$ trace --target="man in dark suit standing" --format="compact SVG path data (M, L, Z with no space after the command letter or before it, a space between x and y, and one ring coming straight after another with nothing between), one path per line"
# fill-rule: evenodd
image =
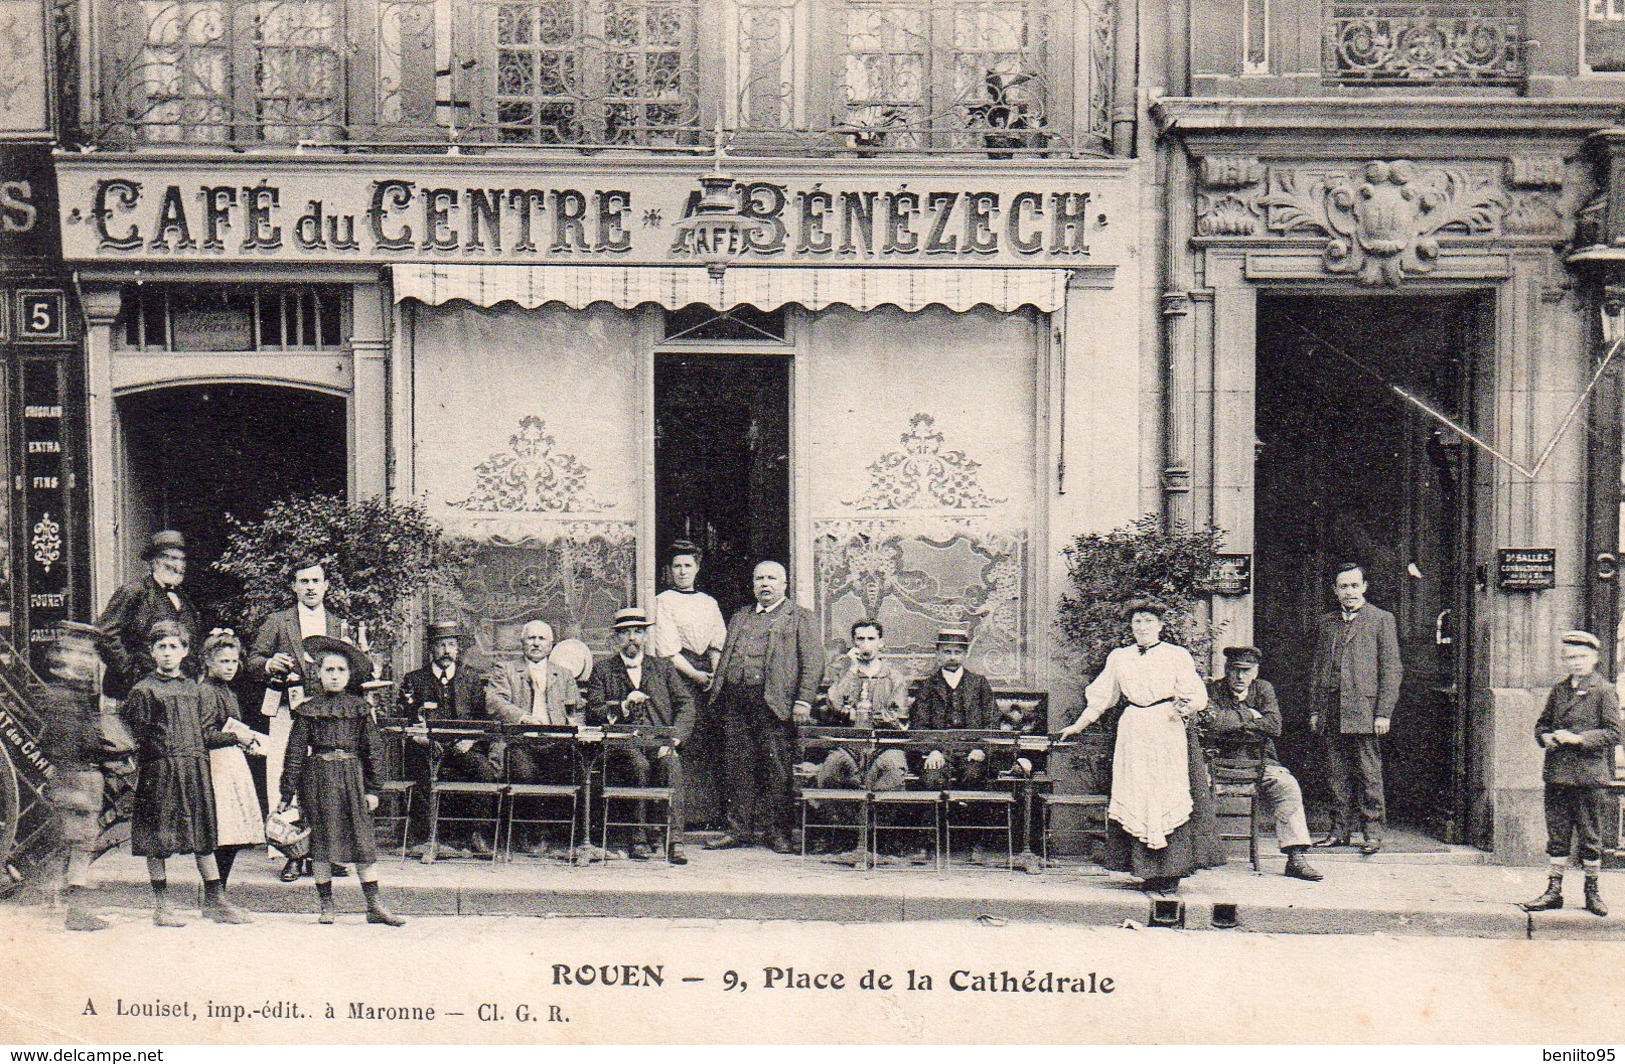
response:
M706 844L707 850L748 846L757 838L776 853L790 853L789 820L792 766L796 748L796 725L809 721L823 670L822 647L812 613L786 598L787 573L781 562L765 561L757 565L751 577L755 602L734 614L711 688L710 703L717 707L724 733L728 832Z
M96 625L107 637L100 643L107 667L103 685L105 695L122 700L132 686L153 667L148 650L148 634L153 624L163 619L178 622L188 635L193 657L183 666L189 675L197 674L197 658L201 649L201 631L198 613L182 588L186 570L186 542L181 532L167 529L153 534L142 556L148 562L148 573L116 589Z
M684 828L681 749L691 736L696 722L693 692L668 659L645 653L646 632L653 624L642 609L630 608L617 611L613 623L619 652L595 668L588 685L586 698L589 721L608 725L621 724L674 729L670 744L659 749L653 765L644 749L619 750L610 767L612 774L631 780L631 786L647 787L656 769L673 792L670 813L672 832L666 855L671 865L687 864L679 842ZM639 829L629 852L633 860L646 860L650 855L647 829ZM644 802L638 802L638 820L648 820Z
M1350 845L1354 815L1351 777L1358 776L1360 787L1358 802L1363 834L1362 854L1370 856L1382 849L1385 809L1380 739L1389 732L1403 676L1395 617L1365 600L1367 585L1363 570L1357 563L1345 563L1338 568L1333 587L1341 609L1323 614L1318 623L1311 680L1310 725L1325 754L1332 805L1331 833L1313 844L1318 847Z
M244 669L251 680L265 686L260 708L270 742L265 761L269 795L273 795L281 777L287 743L293 726L289 702L303 697L306 686L313 695L316 691L315 662L304 649L304 640L313 635L348 640L348 624L344 617L326 608L326 596L329 585L324 559L311 554L298 557L290 566L287 579L295 601L292 607L272 613L263 621L255 637ZM293 882L301 873L301 862L290 858L280 875L283 882ZM344 875L343 866L335 866L335 875Z
M430 664L410 672L402 679L397 697L398 713L414 721L449 724L465 721L483 723L489 719L483 678L472 670L460 667L462 628L456 622L444 621L431 624L429 632ZM501 777L500 769L490 757L485 742L465 738L450 743L441 752L438 779L448 781L492 783ZM409 778L420 782L426 794L430 781L429 738L420 735L406 750L405 762ZM475 830L467 838L467 847L478 856L490 856L492 842Z

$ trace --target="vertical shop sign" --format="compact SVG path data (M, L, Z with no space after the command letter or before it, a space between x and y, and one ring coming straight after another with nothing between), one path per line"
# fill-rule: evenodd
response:
M23 366L24 441L23 482L25 500L26 558L29 629L29 658L37 673L46 673L45 651L67 617L69 594L69 573L66 518L68 475L64 462L63 392L60 368L54 360L30 359Z

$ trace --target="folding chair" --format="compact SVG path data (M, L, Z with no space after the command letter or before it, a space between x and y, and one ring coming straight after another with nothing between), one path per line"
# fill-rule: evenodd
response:
M870 792L861 788L822 788L814 786L816 774L797 768L796 777L798 785L797 800L801 831L800 855L804 862L808 856L809 842L813 832L855 831L858 840L855 852L861 855L862 866L869 864ZM825 755L837 748L858 748L860 753L873 745L872 734L866 731L830 728L817 730L803 729L799 737L798 766L808 760L809 754L820 753ZM814 819L814 811L825 814L843 810L847 817Z
M392 777L379 782L379 804L373 817L375 835L381 851L386 851L396 845L394 836L399 835L398 852L402 863L407 857L411 817L416 789L415 781L398 777L404 769L404 747L408 740L406 729L410 723L408 718L378 718L379 731L398 745L392 754L386 750L386 770Z
M423 857L423 863L432 863L438 859L438 840L442 824L488 825L492 841L490 857L492 869L497 865L500 824L508 785L500 781L443 781L439 779L442 756L435 753L432 760L429 790L429 843ZM484 739L487 735L487 729L450 726L437 727L431 720L426 726L432 750L438 749L435 744L447 744L469 739ZM481 806L489 803L489 815L448 815L441 809L447 798L454 801Z
M507 814L500 853L510 863L514 856L513 841L516 827L542 829L563 827L568 835L568 853L574 853L582 787L575 770L575 728L571 726L511 725L503 725L503 740L510 756L504 757L504 774L508 797ZM516 747L535 750L566 749L571 769L569 782L514 782L511 775L512 761L511 752ZM567 805L568 814L561 808Z
M1014 844L1017 800L1011 790L950 790L943 792L944 854L942 863L945 868L955 867L953 843L956 834L977 837L1003 834L1006 857L1003 867L1006 871L1013 870L1015 853ZM990 824L983 822L989 812L1002 816L1004 822ZM979 867L968 862L961 867ZM969 814L963 821L958 814Z
M658 769L658 754L662 748L669 747L675 735L674 728L640 728L627 731L607 731L604 738L605 783L601 790L601 850L608 853L611 828L628 828L642 833L654 827L660 830L663 840L661 856L668 861L671 846L674 841L673 816L676 793L674 787L643 785L611 785L608 780L619 753L640 752L647 758L651 775ZM615 803L635 812L618 821L611 816ZM648 808L651 803L664 811L659 820L648 820Z

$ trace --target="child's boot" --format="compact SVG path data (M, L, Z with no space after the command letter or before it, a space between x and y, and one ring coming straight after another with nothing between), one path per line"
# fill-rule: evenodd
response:
M228 924L245 924L253 922L250 916L227 899L223 883L219 880L205 880L204 885L205 894L202 910L204 916L214 922Z
M1590 912L1599 917L1604 917L1608 916L1608 910L1600 895L1598 874L1587 874L1584 881L1585 908Z
M332 885L330 881L319 881L315 884L319 900L319 924L330 925L335 922L335 911Z
M66 908L64 919L64 929L74 931L96 931L105 929L110 926L107 922L94 914L85 905L83 899L83 888L71 886L67 889Z
M1531 912L1562 909L1564 903L1562 890L1563 878L1562 873L1555 871L1549 875L1547 888L1543 894L1528 902L1522 903L1521 908L1527 912Z
M153 919L154 925L160 927L186 927L186 922L169 904L167 893L167 880L151 880L155 898L155 907Z
M385 907L379 897L379 887L376 881L362 883L367 906L366 922L382 924L394 927L402 926L406 921L402 918L396 916Z

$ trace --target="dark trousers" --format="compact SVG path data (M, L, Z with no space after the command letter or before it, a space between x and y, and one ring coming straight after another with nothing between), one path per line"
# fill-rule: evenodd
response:
M649 787L652 780L658 780L657 785L671 788L670 818L672 830L671 841L675 844L680 842L685 826L683 793L684 781L681 757L674 751L662 758L639 749L613 751L610 763L610 777L618 785ZM649 823L649 803L639 799L636 803L636 819L645 824ZM649 828L639 828L632 833L635 840L649 844L655 833Z
M409 741L405 746L403 760L408 778L416 783L417 796L413 800L410 830L414 840L423 841L428 837L429 794L431 762L428 747ZM440 762L438 780L448 782L495 782L501 778L500 768L487 755L483 744L477 745L466 754L458 754L449 743L444 745L444 752Z
M1380 738L1373 734L1344 734L1334 731L1322 732L1321 743L1324 752L1331 800L1331 835L1350 835L1354 831L1356 798L1353 785L1357 778L1359 788L1357 798L1360 826L1368 839L1381 839L1385 820L1385 806ZM1330 727L1336 727L1335 717Z
M1599 862L1602 857L1602 827L1608 790L1599 786L1576 786L1546 783L1544 789L1545 816L1548 830L1547 854L1551 857L1560 858L1571 856L1571 838L1577 835L1579 856L1583 862Z
M722 704L727 800L728 833L743 840L760 836L764 842L789 838L789 813L796 730L792 722L780 720L763 700L762 688L731 685L724 690Z

